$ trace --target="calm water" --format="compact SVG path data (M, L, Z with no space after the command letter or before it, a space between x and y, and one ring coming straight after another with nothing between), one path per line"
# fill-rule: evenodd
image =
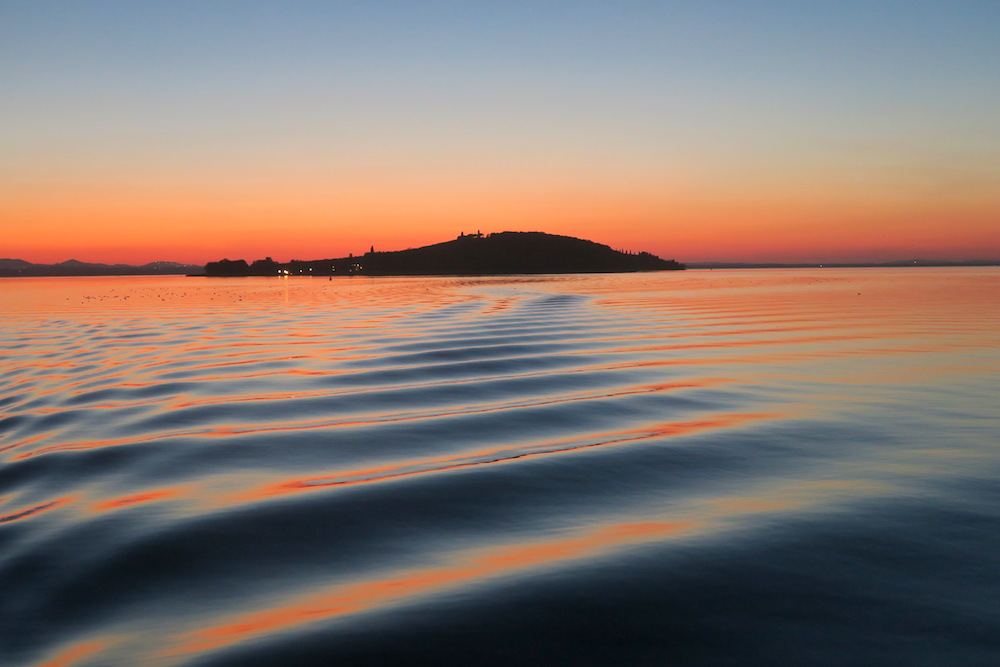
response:
M525 278L242 279L148 278L8 279L0 281L0 308L5 315L0 368L0 664L13 666L438 664L697 665L1000 665L1000 269L910 270L730 271Z

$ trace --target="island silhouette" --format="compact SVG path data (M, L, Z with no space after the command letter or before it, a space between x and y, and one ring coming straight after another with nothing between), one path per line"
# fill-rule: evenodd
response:
M330 276L353 275L388 276L421 275L482 275L625 272L681 270L686 266L674 260L665 260L647 252L635 253L615 250L608 246L588 240L539 232L504 232L488 234L461 234L453 240L417 248L388 252L376 251L373 245L364 255L331 259L301 260L279 263L269 257L252 262L224 259L206 264L205 273L210 276L249 276L299 275Z

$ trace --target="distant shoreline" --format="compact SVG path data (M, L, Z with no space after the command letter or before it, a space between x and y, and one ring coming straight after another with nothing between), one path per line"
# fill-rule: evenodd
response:
M105 264L80 262L73 260L56 264L36 264L17 259L0 259L0 278L35 277L153 276L218 277L245 277L241 275L211 275L206 273L203 266L170 262L156 262L144 265ZM831 263L807 262L686 262L686 268L693 270L738 269L829 269L852 268L953 268L1000 267L1000 259L987 259L958 261L917 259L882 262L835 262ZM546 272L527 271L518 273L505 272L433 273L423 272L391 274L399 276L449 276L462 275L477 276L500 275L540 275ZM608 273L621 271L597 271L592 273ZM565 273L560 270L548 273ZM307 275L297 273L287 275Z
M687 263L687 269L696 271L715 270L815 269L922 268L981 268L1000 267L1000 260L976 262L932 262L916 264L911 262L886 263L788 264L696 263ZM66 278L93 277L138 277L173 276L203 278L221 278L272 277L257 275L210 275L206 273L162 272L96 272L86 273L44 272L16 273L0 270L0 279L9 278L61 277ZM467 273L461 274L449 273L433 274L429 273L397 274L380 276L369 274L354 274L363 277L447 277L468 276L547 275L544 273L532 272L524 273ZM594 271L588 273L622 273L610 271ZM548 275L566 275L562 272L553 272ZM302 277L306 274L290 275L287 277ZM353 277L350 275L341 275L336 277Z
M140 276L186 275L203 273L203 266L165 261L159 261L141 265L91 263L71 260L55 264L37 264L18 259L5 259L0 259L0 277L76 277L99 276Z
M556 272L542 273L536 272L514 273L453 273L377 274L366 274L318 275L310 274L266 275L256 274L236 275L188 274L184 277L203 278L331 278L436 278L477 277L521 277L551 275L555 276L576 275L604 275L628 273L658 273L654 271L592 271L590 272ZM761 271L772 270L829 270L852 269L925 269L972 268L1000 268L1000 261L993 263L970 263L913 265L881 264L867 264L779 265L775 264L761 265L715 265L707 266L694 263L687 265L686 271L743 270Z

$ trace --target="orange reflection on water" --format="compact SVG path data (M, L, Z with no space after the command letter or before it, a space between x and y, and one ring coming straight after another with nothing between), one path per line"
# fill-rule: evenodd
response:
M53 431L46 432L43 432L2 447L0 447L0 453L35 443L50 437Z
M315 489L334 486L344 486L376 482L431 473L458 470L477 466L511 462L517 460L574 452L581 450L644 441L660 437L688 435L706 430L730 428L754 421L783 418L788 415L773 413L741 413L715 416L709 419L664 423L642 428L606 433L592 436L601 441L573 444L578 441L553 441L531 445L514 445L443 457L432 457L372 468L345 472L332 476L289 480L266 485L225 499L224 503L243 503Z
M700 350L731 349L760 347L769 349L759 354L748 355L740 360L744 363L767 363L775 358L770 349L791 346L812 346L830 343L841 343L877 339L893 339L898 337L897 332L882 332L884 333L851 331L840 334L805 336L794 338L781 338L769 339L755 338L731 340L717 340L701 343L690 343L680 344L674 343L637 346L610 351L615 353L628 352L670 352ZM857 350L845 350L838 353L848 356L857 354ZM732 336L732 332L726 332L723 336ZM755 331L745 332L750 335L755 335Z
M705 378L693 381L642 386L615 393L577 394L542 401L534 400L525 403L513 404L463 407L446 411L436 410L414 413L393 412L367 416L363 419L345 418L259 424L249 424L242 426L218 426L166 433L149 434L97 441L64 443L46 446L17 455L13 460L20 460L58 451L77 451L132 444L175 437L224 437L265 433L271 433L378 425L388 423L413 421L490 412L517 407L535 407L577 402L585 400L601 400L614 397L679 389L709 386L727 381L719 378Z
M69 667L76 664L94 654L106 649L112 642L106 639L92 640L76 644L61 652L51 659L38 665L37 667Z
M616 525L581 536L502 549L492 553L475 554L460 560L455 566L412 571L398 577L333 587L322 593L304 597L289 605L244 615L221 625L189 633L181 638L185 643L170 654L211 650L238 642L248 637L306 623L359 612L406 597L493 576L555 560L564 560L594 555L607 549L689 534L696 530L698 524L649 522Z
M66 497L58 498L30 508L20 510L0 517L0 523L5 523L14 521L38 514L45 511L48 511L75 500L75 497L67 496Z
M95 511L107 511L138 504L156 501L178 496L181 492L180 488L174 489L166 489L112 499L93 504L90 508Z

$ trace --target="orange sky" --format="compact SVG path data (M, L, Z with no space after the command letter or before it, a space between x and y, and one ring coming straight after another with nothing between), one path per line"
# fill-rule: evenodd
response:
M855 191L831 188L749 187L700 184L672 187L646 182L600 184L597 180L559 183L424 177L333 185L305 181L295 182L134 184L110 183L27 188L3 194L0 217L19 222L4 227L4 255L36 262L55 262L73 258L89 261L139 263L162 259L198 263L226 257L251 259L270 255L281 261L341 256L375 247L392 251L447 240L464 231L538 230L587 238L627 250L645 250L684 261L715 260L866 260L920 258L963 259L1000 256L1000 203L980 192L962 199L933 194Z

